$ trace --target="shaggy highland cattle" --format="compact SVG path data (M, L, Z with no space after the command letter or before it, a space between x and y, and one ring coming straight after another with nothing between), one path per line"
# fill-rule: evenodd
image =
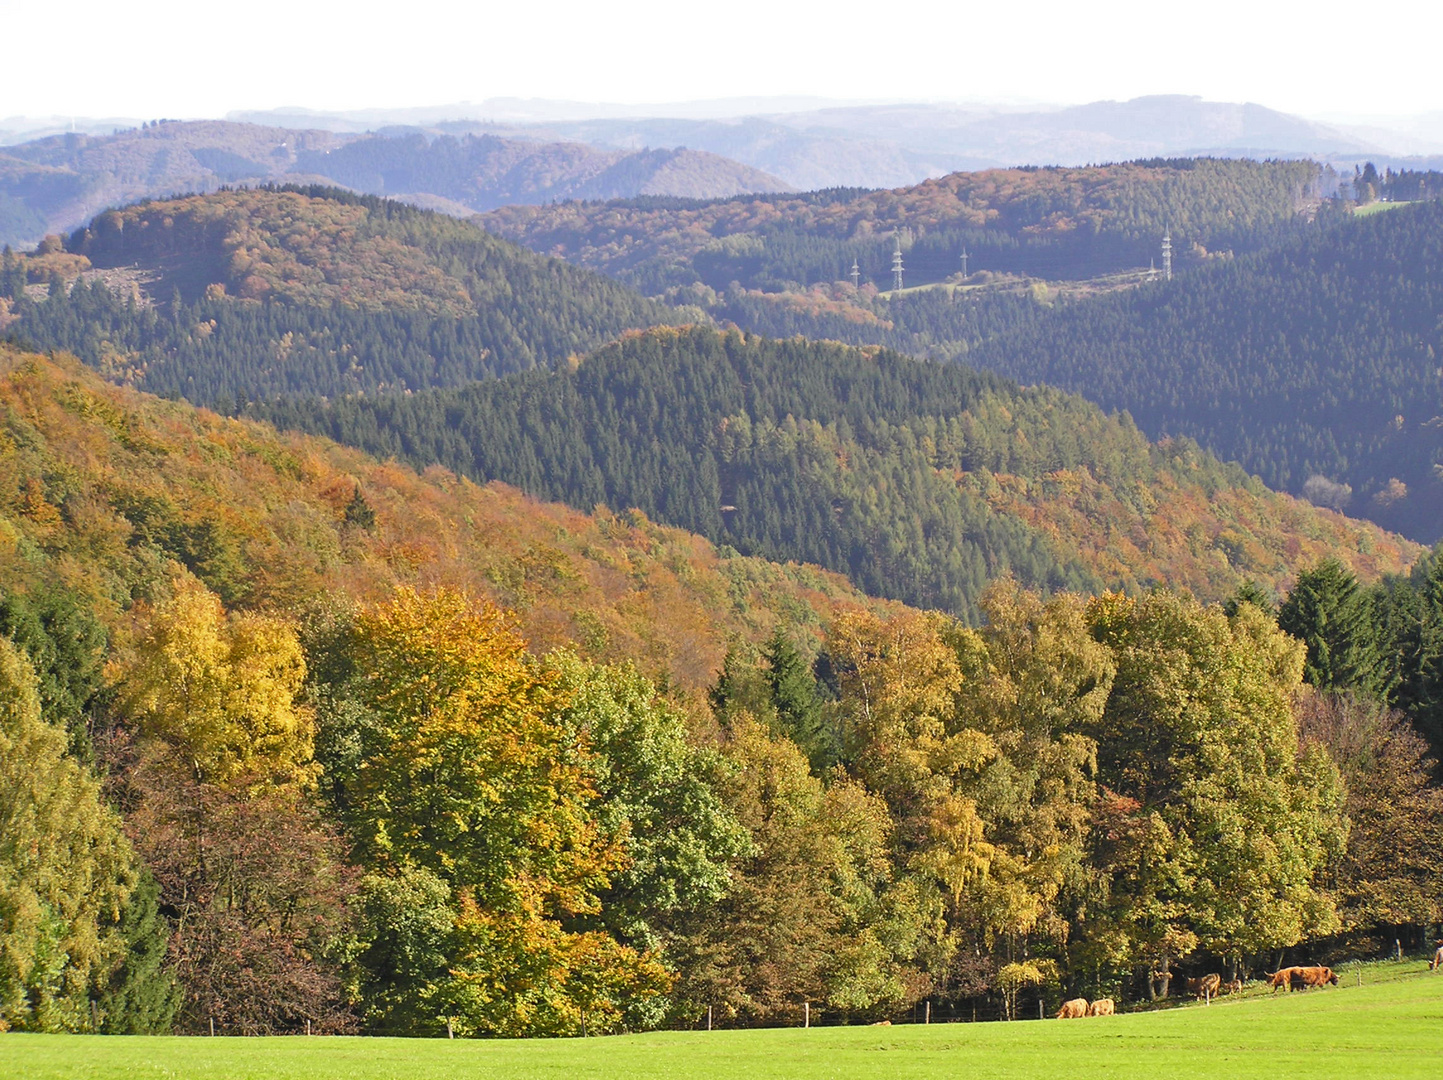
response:
M1061 1019L1068 1018L1082 1018L1088 1015L1089 1002L1082 998L1064 1001L1055 1018Z
M1321 987L1328 984L1335 985L1339 984L1339 976L1328 966L1312 966L1299 969L1304 987Z
M1109 1016L1114 1015L1115 1011L1114 1001L1109 998L1104 998L1093 1001L1088 1007L1087 1016Z
M1291 977L1293 972L1299 969L1295 967L1290 967L1286 968L1280 968L1277 972L1271 973L1268 977L1268 981L1273 993L1279 989L1285 987L1289 987Z
M1306 989L1310 987L1319 987L1330 984L1337 985L1339 981L1337 974L1328 966L1291 966L1269 975L1269 983L1274 993L1280 988L1287 987L1289 991Z

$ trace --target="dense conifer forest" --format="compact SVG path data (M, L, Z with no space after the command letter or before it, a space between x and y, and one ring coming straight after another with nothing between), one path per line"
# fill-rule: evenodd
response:
M1389 209L1308 233L1270 252L1190 270L1171 281L1067 306L1046 318L1019 324L969 354L969 361L1027 382L1043 382L1074 390L1109 409L1125 409L1149 436L1190 436L1224 459L1237 461L1273 488L1295 491L1432 543L1443 529L1443 490L1435 468L1443 461L1443 340L1439 336L1443 291L1436 269L1443 261L1443 204L1429 202Z
M347 399L326 404L291 399L256 406L257 415L420 465L438 463L479 481L498 479L581 508L635 508L751 555L815 563L847 574L865 591L974 618L986 583L1005 573L1040 589L1087 589L1167 583L1219 597L1249 573L1280 583L1307 549L1322 553L1324 534L1380 569L1410 550L1379 534L1273 495L1243 474L1183 442L1151 447L1125 419L1105 416L1079 399L1044 388L1025 391L994 376L881 352L691 328L634 334L571 367L480 383L454 391Z

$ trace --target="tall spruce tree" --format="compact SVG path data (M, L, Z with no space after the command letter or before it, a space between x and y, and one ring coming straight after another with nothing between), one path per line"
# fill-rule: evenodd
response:
M101 1031L106 1034L143 1035L168 1035L181 1000L181 989L166 961L170 925L160 910L160 892L158 883L148 870L144 869L117 926L126 946L124 959L101 990L98 999Z
M765 674L771 691L778 729L800 747L806 755L814 773L820 774L836 763L841 748L836 734L825 722L820 694L811 667L782 628L778 626L767 645L764 654L769 666Z
M1308 651L1303 674L1306 682L1323 689L1352 689L1367 696L1382 697L1388 690L1371 597L1361 588L1353 574L1336 559L1328 559L1302 574L1278 612L1278 627L1305 643Z

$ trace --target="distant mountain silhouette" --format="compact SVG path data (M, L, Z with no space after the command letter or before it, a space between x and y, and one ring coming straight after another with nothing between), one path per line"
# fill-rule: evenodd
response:
M1209 153L1231 156L1351 159L1364 155L1385 156L1380 144L1355 131L1347 131L1253 104L1211 102L1184 95L1158 95L1123 102L1105 101L1065 108L938 104L832 105L798 109L796 101L716 103L710 111L698 103L654 107L652 116L640 115L639 107L593 106L589 120L583 106L560 102L489 102L476 106L454 105L446 123L446 109L378 111L363 114L374 125L426 122L440 129L548 139L572 139L614 148L689 147L724 155L806 190L838 186L895 187L956 171L1020 165L1078 165L1152 157L1194 156ZM246 113L257 121L350 131L362 114ZM723 104L737 107L732 117L721 114Z
M578 143L402 130L363 136L220 121L164 121L109 135L65 133L7 147L0 151L0 243L30 245L46 234L69 231L105 209L145 198L214 190L225 185L285 180L328 182L370 194L385 194L460 216L509 204L656 195L712 199L747 193L791 190L783 181L709 152L683 149L631 150L603 149Z

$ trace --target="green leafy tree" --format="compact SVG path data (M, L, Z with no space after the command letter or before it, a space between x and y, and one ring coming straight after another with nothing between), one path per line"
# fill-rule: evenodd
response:
M167 961L167 946L172 927L160 911L160 887L149 870L142 870L136 888L129 898L118 928L125 944L123 960L100 990L98 1000L104 1034L161 1035L170 1033L173 1021L181 1002L182 989Z
M1304 650L1249 604L1232 619L1191 599L1160 591L1137 602L1110 595L1094 601L1088 610L1095 634L1116 656L1117 672L1105 709L1093 732L1098 744L1099 778L1107 788L1137 805L1124 814L1133 860L1150 868L1144 887L1128 889L1115 924L1155 928L1140 945L1147 963L1163 972L1193 944L1216 954L1233 957L1291 945L1339 927L1331 898L1316 886L1318 873L1341 857L1346 839L1342 786L1336 767L1317 746L1300 749L1291 704L1301 682ZM1140 904L1154 913L1127 909Z
M369 1004L375 1027L433 1033L448 1026L461 1034L548 1035L615 1030L626 1021L626 1011L666 992L671 978L654 955L625 946L603 930L575 929L576 921L601 914L601 896L628 861L621 839L598 818L593 754L585 732L560 720L567 700L556 673L537 670L504 613L450 589L424 594L402 588L393 600L358 611L353 626L354 678L335 690L350 706L337 712L354 744L337 781L345 816L362 859L379 875L419 883L438 879L448 887L452 926L446 938L427 947L446 950L444 972L428 975L425 964L408 966L416 981L389 987ZM383 933L359 957L378 987L397 950Z
M66 732L43 719L35 672L9 639L0 638L0 1028L49 1031L87 1031L95 1026L90 1003L124 958L127 937L120 926L138 878L133 854L114 812L104 803L98 783L66 753Z
M677 946L682 978L677 991L685 1013L704 1013L709 1005L724 1023L797 1022L801 1003L809 1000L833 1015L887 1015L919 998L926 981L920 969L930 941L941 933L938 897L893 870L890 858L891 824L884 802L855 783L836 776L829 785L813 775L800 749L789 739L774 737L758 720L741 713L730 720L726 752L735 767L727 782L727 799L752 837L755 852L737 865L734 883L725 898L692 921L692 933Z
M601 893L601 911L591 921L638 948L665 948L678 917L705 910L725 895L731 883L731 863L752 851L751 839L720 795L728 767L719 753L690 744L685 715L661 697L654 685L629 665L607 666L589 663L564 650L548 655L544 666L558 677L557 686L566 703L557 716L561 724L589 747L592 757L588 766L598 797L596 813L604 831L624 849L626 862Z
M43 713L53 721L65 725L70 732L72 750L88 755L88 740L83 721L84 710L101 685L102 661L107 635L91 608L73 593L55 584L26 593L0 591L0 634L9 637L28 657L36 673Z

